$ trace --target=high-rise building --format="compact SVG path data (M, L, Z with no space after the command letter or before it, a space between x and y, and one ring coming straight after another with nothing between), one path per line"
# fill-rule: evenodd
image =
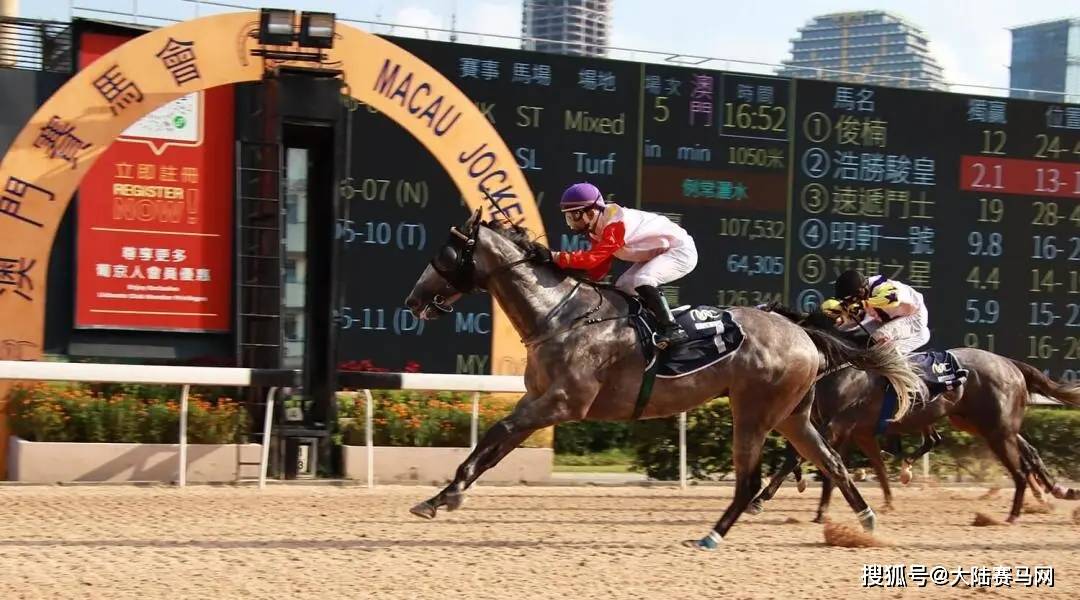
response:
M889 86L928 89L945 89L942 68L930 52L927 37L919 28L896 15L883 11L860 11L829 14L815 17L805 26L799 29L800 37L792 39L792 55L777 72L781 76L871 83ZM904 79L879 78L868 75L882 75Z
M605 56L609 38L609 28L612 0L523 0L523 49L552 53L583 56Z
M1021 88L1010 92L1011 96L1051 101L1080 103L1080 17L1043 22L1011 28L1012 42L1010 73L1010 88ZM1060 93L1041 93L1021 90L1041 90Z

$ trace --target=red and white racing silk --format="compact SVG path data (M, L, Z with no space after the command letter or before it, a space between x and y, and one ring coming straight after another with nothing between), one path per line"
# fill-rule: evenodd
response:
M587 250L554 253L555 262L561 267L585 271L591 279L599 280L607 274L615 258L636 264L619 278L615 285L630 292L640 285L656 286L676 280L693 270L697 262L697 250L692 238L684 229L666 217L659 214L608 204L590 230L591 248Z

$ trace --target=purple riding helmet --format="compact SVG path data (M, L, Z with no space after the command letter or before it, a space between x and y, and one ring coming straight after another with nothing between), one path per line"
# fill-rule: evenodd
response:
M560 211L565 212L593 207L594 206L600 209L605 208L606 204L600 191L595 185L588 183L578 183L569 187L562 196L560 203Z

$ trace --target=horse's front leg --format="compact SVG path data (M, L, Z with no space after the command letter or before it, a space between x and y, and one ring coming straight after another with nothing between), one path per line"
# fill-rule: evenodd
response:
M414 506L410 511L415 515L429 519L434 518L438 508L445 506L450 510L455 510L463 503L464 493L473 482L489 469L497 465L501 460L535 431L562 422L580 418L584 413L568 401L570 396L564 387L557 387L537 396L524 395L511 414L498 422L488 430L471 453L459 466L451 483L433 497Z

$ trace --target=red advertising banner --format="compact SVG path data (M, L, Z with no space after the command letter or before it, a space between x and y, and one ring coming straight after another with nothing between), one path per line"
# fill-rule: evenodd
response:
M80 184L77 214L76 306L75 327L87 328L192 331L227 331L231 328L233 204L233 94L230 86L190 94L159 108L134 124L104 152ZM80 70L129 38L87 32L80 40L79 64Z

